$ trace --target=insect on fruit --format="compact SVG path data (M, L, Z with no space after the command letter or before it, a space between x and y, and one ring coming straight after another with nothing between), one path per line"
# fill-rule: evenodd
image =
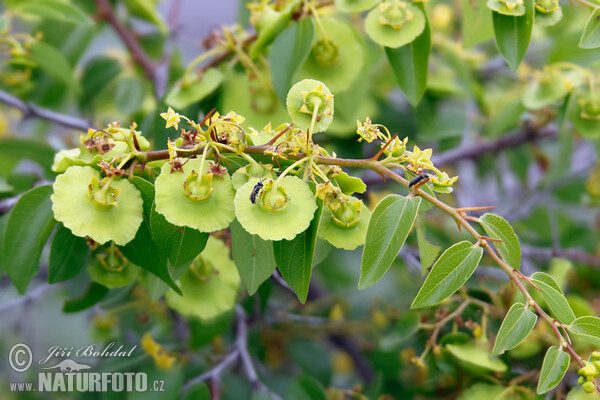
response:
M425 181L429 179L429 175L426 173L422 173L413 178L409 183L409 188L412 187L425 180Z
M256 198L262 189L263 187L263 181L262 179L258 182L257 182L252 191L250 195L250 199L251 203L255 204L256 200Z

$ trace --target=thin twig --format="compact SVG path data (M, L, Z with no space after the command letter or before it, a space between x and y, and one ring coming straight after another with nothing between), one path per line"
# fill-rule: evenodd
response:
M43 119L66 128L70 128L85 131L90 127L90 124L86 121L82 119L55 112L26 102L0 89L0 102L4 103L10 106L18 109L22 112L25 119L30 118L38 118Z
M148 56L133 33L120 22L117 17L112 6L108 0L96 0L98 17L108 22L118 34L130 52L133 59L144 71L146 76L150 79L154 80L155 70L155 64Z

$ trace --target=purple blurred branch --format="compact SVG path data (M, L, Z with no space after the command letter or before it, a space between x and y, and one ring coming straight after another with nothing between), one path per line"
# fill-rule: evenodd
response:
M40 118L66 128L70 128L83 131L87 131L90 125L87 121L74 117L55 112L26 102L0 89L0 102L18 109L22 112L25 119L30 118Z
M218 364L210 370L203 374L187 382L184 387L184 391L189 389L193 385L207 380L211 380L213 388L212 393L213 399L219 399L218 389L221 376L227 369L231 368L239 362L252 387L253 391L257 391L267 395L272 399L281 400L281 397L265 385L259 378L247 348L248 333L247 316L242 307L238 305L235 310L236 320L236 339L234 343L234 347L228 355Z

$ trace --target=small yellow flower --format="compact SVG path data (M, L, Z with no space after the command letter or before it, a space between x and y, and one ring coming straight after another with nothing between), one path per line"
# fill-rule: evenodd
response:
M381 136L381 133L377 127L373 125L371 119L368 117L366 117L364 124L357 120L357 133L360 137L359 142L363 140L367 141L369 143Z
M162 345L161 345L154 340L149 332L146 332L142 338L141 343L143 348L146 353L153 357L155 363L159 368L164 370L168 370L172 369L174 362L175 364L176 358L169 355Z
M177 113L170 107L169 107L167 112L165 113L161 113L160 115L162 118L166 120L166 128L175 127L175 129L179 129L178 124L181 120L181 115Z

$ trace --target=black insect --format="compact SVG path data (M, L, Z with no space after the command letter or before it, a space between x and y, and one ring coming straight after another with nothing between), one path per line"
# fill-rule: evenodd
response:
M257 182L252 191L250 195L250 200L253 205L256 201L256 198L262 189L263 187L262 179L261 181Z
M415 185L424 180L428 180L429 179L429 175L426 173L422 173L413 178L409 183L409 188Z

